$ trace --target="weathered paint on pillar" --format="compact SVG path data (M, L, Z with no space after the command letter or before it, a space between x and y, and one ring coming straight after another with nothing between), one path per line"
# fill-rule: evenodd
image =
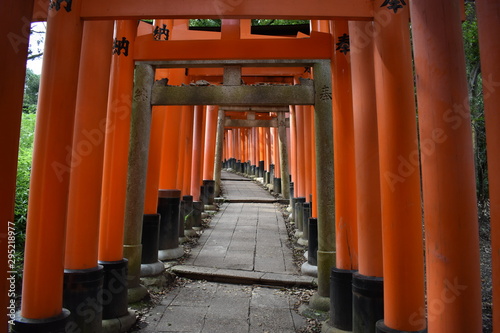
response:
M322 61L314 65L315 103L315 136L317 163L317 167L316 172L317 176L318 228L318 295L321 297L329 297L330 289L329 283L330 277L330 269L336 265L335 206L333 156L333 146L332 91L330 61Z
M317 161L315 145L315 132L314 113L313 109L309 114L311 118L312 131L311 132L311 144L310 148L312 152L312 162L311 160L312 166L312 200L311 217L317 217L317 176L316 171L317 165Z
M357 270L358 264L357 214L356 199L356 177L352 99L352 89L350 67L350 53L339 46L334 50L332 63L333 85L334 139L335 196L337 248L337 268L348 270ZM347 21L331 21L332 37L335 43L341 43L345 35L349 33Z
M218 107L216 106L207 106L207 118L205 134L204 160L203 177L204 180L213 180L214 172L215 151L216 147L217 121Z
M23 96L30 29L30 24L33 11L33 0L7 0L1 2L0 7L1 18L0 23L0 48L2 52L2 61L0 65L2 76L0 83L0 130L2 134L2 144L0 148L2 159L0 166L0 203L0 251L4 254L8 254L8 245L9 227L13 227L16 188L17 165L23 100ZM8 266L8 256L3 254L0 258L1 279L0 290L2 297L0 297L0 315L5 319L7 314L7 307L10 306L8 296L10 287L6 279L12 277L7 272L11 270ZM7 328L6 322L2 327Z
M78 86L73 144L74 159L79 161L71 170L67 220L65 259L65 269L76 270L90 269L97 266L98 254L98 242L103 163L104 163L104 143L106 124L108 93L111 63L111 53L109 47L113 34L114 21L87 21L84 25L80 71Z
M412 21L418 103L424 210L427 274L428 332L433 333L446 331L455 332L482 332L481 280L480 273L478 220L474 158L464 50L462 35L460 7L458 2L421 0L410 3ZM411 163L411 156L402 156ZM443 304L445 298L450 301Z
M80 14L81 1L74 1L70 11L53 8L49 10L43 62L43 74L41 78L34 145L29 198L25 253L21 314L24 318L41 319L58 316L62 313L64 252L67 208L71 167L77 162L72 154L72 144L76 97L82 33L83 29Z
M381 214L379 160L377 114L376 104L373 49L373 38L365 35L365 31L372 29L373 22L354 21L349 23L349 28L351 55L352 92L353 102L353 113L356 171L357 220L358 230L358 267L359 273L365 276L383 277Z
M132 57L127 55L122 50L112 55L111 77L108 100L108 106L104 158L99 240L99 251L98 255L100 261L119 261L123 259L123 231L124 222L128 161L130 130L130 120L132 96L134 63ZM128 50L130 56L133 52L133 42L135 38L137 27L137 21L117 21L115 25L115 38L119 40L126 38L130 43Z
M384 323L389 328L402 331L416 331L425 329L425 321L415 321L424 307L424 282L421 204L417 137L412 65L409 34L409 16L407 7L401 8L395 13L386 6L380 7L385 2L377 0L374 6L376 10L376 18L374 22L375 40L375 65L380 167L382 214L384 291ZM413 160L410 170L401 160ZM404 182L395 184L394 179L404 176Z
M290 186L288 162L288 146L287 141L286 130L285 113L281 112L278 115L278 126L279 148L280 155L281 187L282 185L281 192L284 199L290 199Z
M130 136L130 144L128 166L126 201L125 213L124 236L124 257L128 259L128 278L129 300L132 302L141 299L147 291L139 291L137 295L132 295L130 290L140 289L140 275L142 246L141 242L142 238L142 227L147 174L152 111L150 99L152 87L154 82L154 69L149 65L137 65L135 71Z
M493 331L500 331L500 170L500 113L498 109L500 102L500 91L499 87L500 77L500 64L498 60L500 56L500 40L495 32L500 31L500 2L496 0L476 0L476 6L478 18L479 37L481 56L481 64L483 83L488 162L488 174L490 201L491 250L492 256L493 306Z

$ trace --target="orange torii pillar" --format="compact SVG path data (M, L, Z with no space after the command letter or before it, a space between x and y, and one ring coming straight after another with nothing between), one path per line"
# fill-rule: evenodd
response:
M158 213L160 182L160 174L162 158L162 150L165 118L167 114L164 107L152 106L151 131L149 143L149 149L145 190L143 223L142 226L142 236L141 240L142 246L140 276L156 276L160 274L164 271L164 265L159 260L160 241L159 239L161 215Z
M266 145L264 128L260 127L256 129L258 130L259 144L258 148L259 154L258 167L259 172L258 177L263 178L265 169L265 145Z
M330 324L335 328L346 331L352 331L352 276L358 267L357 211L356 202L356 176L354 142L354 134L350 64L350 57L348 43L348 21L331 21L330 26L333 42L338 46L334 49L332 63L333 85L333 120L335 188L336 230L337 258L336 267L332 269L332 287L330 291L331 299Z
M289 206L290 215L289 217L290 221L295 221L295 208L294 210L295 203L295 199L298 195L297 188L298 184L297 179L297 141L296 114L296 110L295 106L290 105L289 108L290 130L290 169L291 175L290 196L290 208ZM311 116L314 118L313 111ZM314 139L311 144L314 145Z
M304 133L304 118L305 106L295 106L296 122L296 134L297 156L297 179L295 183L295 187L296 197L306 197L305 174L304 162L305 158Z
M218 110L218 106L207 106L206 118L205 135L204 156L203 179L203 185L204 193L202 193L204 204L208 206L207 209L214 209L215 187L214 172L214 168L216 144L217 122Z
M203 150L203 112L204 106L200 105L194 106L193 130L192 134L193 138L192 160L191 163L191 194L195 202L200 200L200 190L202 183L202 169L203 163L202 159L204 151Z
M299 245L308 246L308 241L309 235L308 230L309 224L308 218L311 217L303 213L307 208L310 213L310 202L312 198L312 157L311 144L312 140L311 136L312 126L312 121L311 114L313 109L309 106L303 106L302 121L303 119L303 130L301 135L303 140L304 152L304 156L302 166L304 170L304 194L305 202L299 207L298 214L301 214L298 219L299 223L299 228L302 232L299 239L297 241ZM302 228L300 229L300 224Z
M181 138L181 144L180 149L185 151L184 156L184 165L181 171L183 172L183 196L192 195L191 190L191 175L192 162L193 140L194 113L194 106L185 106L183 109L183 116L182 116L184 128L184 132Z
M424 274L420 185L415 105L409 31L409 11L407 7L400 8L393 6L382 0L377 0L373 7L376 9L373 29L368 32L374 34L375 46L375 70L379 147L382 217L384 296L384 320L377 323L377 329L381 332L422 332L427 325L419 312L424 308Z
M378 135L373 50L374 52L373 38L365 33L373 27L373 22L358 22L354 21L349 23L349 29L351 56L351 65L355 153L358 241L358 273L353 274L353 332L357 333L366 332L375 332L376 321L383 319L383 274L380 185Z
M271 148L272 144L271 132L271 128L267 127L268 128L264 128L266 140L265 153L266 158L265 159L265 168L264 183L269 185L270 181L270 174L271 168L270 168L272 161L272 152ZM242 156L242 160L243 162L243 158Z
M181 197L189 193L185 193L184 182L184 177L185 169L184 171L186 149L185 145L186 121L186 114L188 106L181 106L180 109L180 125L178 145L178 164L176 184L177 189L181 190Z
M0 288L0 315L4 318L8 317L8 322L2 323L0 327L7 331L7 327L15 318L15 297L9 297L15 282L15 276L12 272L14 263L9 256L14 244L14 215L18 153L22 112L24 84L25 80L31 17L33 13L33 0L6 0L0 4L1 19L0 24L0 48L2 52L1 72L4 74L0 82L0 132L2 136L2 145L0 149L2 160L0 167L0 200L1 204L0 209L0 251L4 254L0 258L1 279Z
M111 296L103 308L103 319L110 322L123 321L132 325L135 320L135 315L128 312L127 289L127 280L128 260L124 259L123 252L125 209L130 131L131 108L134 70L133 47L137 29L137 20L122 20L115 23L115 47L112 58L105 140L102 190L101 201L98 259L100 265L104 266L104 281L103 292Z
M478 219L473 146L464 51L461 24L461 10L458 2L421 0L410 3L412 22L418 101L425 230L427 274L427 319L429 332L482 332L481 280L480 275Z
M500 105L500 91L499 87L500 77L500 63L497 61L500 54L500 41L496 35L496 31L500 31L500 2L493 0L477 0L476 5L479 29L479 36L481 55L481 66L482 70L485 113L489 177L490 213L492 260L493 302L493 331L500 331L500 171L500 114L498 111L498 105Z
M281 181L281 169L279 155L279 137L278 128L273 128L274 133L273 138L273 147L274 151L273 155L274 169L274 173L273 188L276 193L276 188L280 187Z
M15 324L12 328L14 332L54 332L64 331L69 311L63 308L63 276L66 218L71 167L74 166L71 152L79 65L83 27L80 17L81 1L75 1L70 8L51 6L49 11L44 53L43 72L41 79L37 116L37 121L30 186L26 240L21 312L17 314Z
M165 113L164 120L164 127L162 140L160 177L159 184L159 188L169 190L180 189L177 182L177 178L180 160L180 138L182 118L182 106L156 106L153 108L161 110ZM168 82L173 85L179 85L183 83L184 69L173 69L165 70L157 69L157 79L168 77L169 81Z
M73 158L76 163L71 170L67 220L65 260L64 291L63 305L71 312L69 319L71 323L67 330L100 331L102 326L102 298L98 297L102 292L103 278L103 267L98 264L98 238L103 165L108 93L111 62L110 41L113 35L114 21L86 21L84 25L76 110L73 143ZM93 306L95 302L101 306Z

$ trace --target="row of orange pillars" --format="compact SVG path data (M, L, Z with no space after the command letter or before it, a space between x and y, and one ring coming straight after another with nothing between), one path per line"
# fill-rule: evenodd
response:
M309 127L306 107L295 107L290 113L290 170L298 194L315 201L313 184L330 189L329 199L335 198L334 205L315 209L334 211L335 219L319 221L318 258L318 291L311 303L311 307L326 308L324 300L341 295L340 287L329 288L331 267L339 280L351 273L356 297L375 298L383 276L383 320L377 323L378 332L481 332L481 289L472 139L458 4L441 1L439 7L425 0L411 2L414 54L417 82L419 138L415 119L414 82L408 25L408 10L402 10L381 26L369 22L331 23L327 31L349 30L352 50L349 58L337 51L332 61L333 75L334 151L328 151L316 135L314 149L307 153L306 141L318 126L318 113ZM130 58L114 56L112 62L105 63L108 47L106 35L112 35L112 22L93 22L82 27L77 11L68 15L54 15L48 29L42 86L37 127L43 135L36 134L31 193L29 212L28 230L22 307L13 330L19 332L56 332L73 329L65 326L68 313L63 308L63 269L83 271L92 278L98 258L107 271L102 292L82 305L98 308L97 297L120 318L127 317L124 250L133 252L140 243L137 232L124 231L134 239L124 239L122 234L128 214L156 214L157 194L162 181L161 154L150 154L149 167L160 167L156 180L131 174L145 180L145 207L137 213L126 209L128 146L131 95L134 63ZM490 180L494 301L499 299L499 245L500 187L499 116L500 94L498 90L500 47L495 33L500 30L498 1L477 0L484 85ZM2 76L0 93L9 108L21 110L23 77L27 48L13 49L10 40L2 47L8 80ZM201 170L201 159L211 155L181 143L168 146L184 156L168 179L185 193L191 193L191 183L198 189L193 170ZM19 0L2 12L1 29L6 37L13 26L23 35L25 22L19 18L32 16ZM19 122L15 114L1 114L5 119L6 154L14 155ZM184 118L203 114L205 107L184 109L175 127L163 133L179 133L172 141L187 139ZM322 161L334 159L335 179L316 179L306 165L316 162L316 171L333 166ZM172 126L179 112L159 119L153 114L151 137L156 137L154 125ZM226 157L260 162L255 151L252 159L228 145ZM136 24L121 21L118 25L124 34L135 35ZM81 38L75 38L75 31L80 31L84 43L103 46L86 49L80 62ZM100 131L85 131L86 121L101 124ZM1 164L1 174L12 175L11 164ZM422 201L424 210L425 260L422 232ZM59 142L76 142L80 147L63 147ZM499 327L498 308L494 315L494 327ZM164 135L149 148L168 139ZM349 308L345 299L338 310ZM226 140L235 136L232 130L227 132ZM199 157L198 164L191 170L187 169ZM65 112L74 108L76 98L77 113ZM68 129L74 123L76 137ZM334 304L334 322L339 315ZM108 106L108 85L112 103ZM12 202L10 193L3 202ZM127 281L133 290L135 281ZM206 138L210 116L206 121ZM264 156L264 163L272 161Z

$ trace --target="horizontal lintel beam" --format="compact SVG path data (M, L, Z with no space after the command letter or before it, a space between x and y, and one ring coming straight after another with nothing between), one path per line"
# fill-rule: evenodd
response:
M273 59L278 64L280 60L287 59L292 55L294 59L332 59L332 39L329 33L313 32L310 38L259 39L211 40L184 40L156 41L150 35L140 36L136 39L134 50L134 60L139 61L144 61L159 68L168 66L164 61L211 60L225 61L230 60L250 60L255 63L257 59ZM276 66L271 61L267 65ZM292 65L297 66L299 60Z
M247 107L243 106L224 106L219 108L221 110L235 112L285 112L289 112L290 110L288 106L282 107L278 107L256 106L251 106Z
M133 19L156 18L185 19L195 18L206 19L226 18L235 19L255 18L268 19L322 19L326 20L335 19L371 19L373 15L373 0L331 0L327 1L321 0L275 0L271 1L265 0L219 0L215 1L199 0L150 0L146 1L128 0L84 0L81 11L83 19L93 19L97 20L110 19ZM35 2L36 6L34 20L45 20L50 0L39 0Z
M279 124L277 118L270 120L251 120L239 119L235 119L225 118L225 128L251 128L256 127L273 128L277 128ZM290 127L289 118L285 118L285 127Z
M154 85L152 95L152 105L214 105L225 106L229 105L234 106L275 106L298 105L314 105L315 100L314 93L314 87L310 85L278 86L168 86Z

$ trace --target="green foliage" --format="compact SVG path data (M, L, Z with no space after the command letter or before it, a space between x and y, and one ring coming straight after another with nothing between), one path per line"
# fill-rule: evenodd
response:
M488 200L488 174L487 165L484 108L479 46L477 18L476 14L475 3L470 2L466 4L466 19L463 23L462 27L466 62L466 67L468 83L472 125L474 137L473 136L476 171L477 195L479 204L484 207Z
M23 113L35 113L38 101L38 96L40 81L40 76L34 73L31 69L27 69L26 77L25 82L25 90L23 104Z
M16 242L16 271L20 273L22 270L26 229L26 224L28 208L29 186L31 171L34 134L36 115L23 113L22 118L18 165L16 189L15 216Z
M279 25L290 25L305 24L309 24L309 20L290 20L268 19L252 19L252 26L256 26ZM193 19L189 21L189 26L194 27L221 27L221 19Z

